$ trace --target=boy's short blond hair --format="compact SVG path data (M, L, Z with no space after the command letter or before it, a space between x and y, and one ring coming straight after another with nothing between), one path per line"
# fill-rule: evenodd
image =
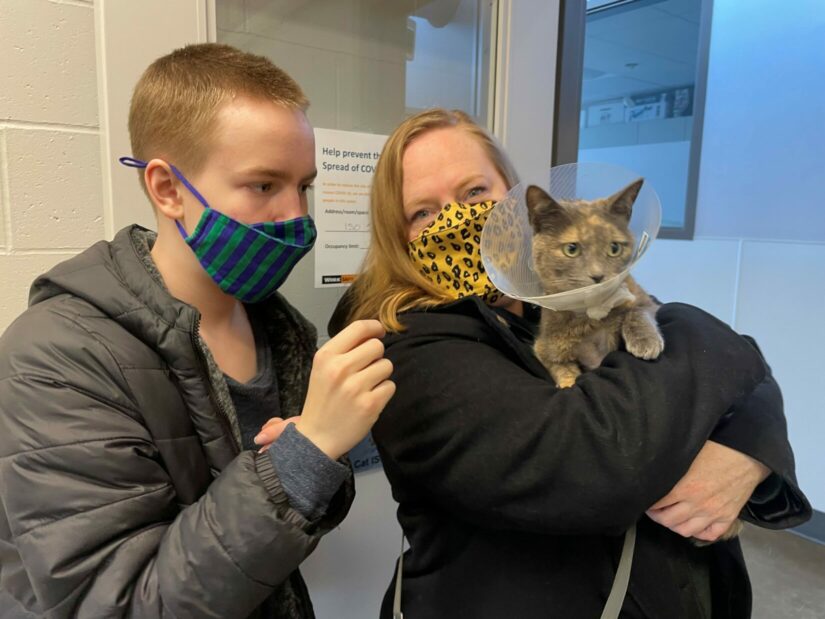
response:
M196 174L205 163L214 134L217 114L225 103L237 97L245 96L272 102L286 107L306 111L308 100L295 80L265 57L244 52L227 45L209 43L188 45L156 60L144 72L134 90L129 113L129 128L133 157L143 160L162 157L189 174Z

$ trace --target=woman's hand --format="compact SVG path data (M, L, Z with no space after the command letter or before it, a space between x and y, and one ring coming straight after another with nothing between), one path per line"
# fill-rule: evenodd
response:
M286 428L288 424L297 422L298 418L294 417L287 420L279 417L272 417L262 427L261 431L254 439L254 443L261 446L258 452L266 452L271 446L280 436Z
M758 484L770 474L770 470L761 463L746 455L712 441L707 441L684 476L666 496L652 506L646 513L655 522L685 537L692 537L709 542L715 541L726 532L736 520Z

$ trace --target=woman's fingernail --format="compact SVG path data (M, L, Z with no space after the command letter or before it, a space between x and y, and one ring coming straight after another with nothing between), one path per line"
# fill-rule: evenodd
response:
M254 437L253 442L255 444L262 444L265 438L265 434L266 433L262 432L260 433Z

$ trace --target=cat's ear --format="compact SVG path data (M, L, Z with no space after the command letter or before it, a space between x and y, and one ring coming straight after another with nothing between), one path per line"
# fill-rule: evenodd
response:
M639 178L607 199L607 207L610 212L629 221L632 213L632 207L640 191L644 181L644 178Z
M550 231L569 223L567 214L564 208L540 187L531 184L526 191L526 202L530 224L533 228L535 232Z

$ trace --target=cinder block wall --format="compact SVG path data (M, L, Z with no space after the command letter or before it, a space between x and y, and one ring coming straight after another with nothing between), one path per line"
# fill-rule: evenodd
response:
M92 0L0 0L0 179L0 333L26 308L29 286L36 276L104 237L104 214L102 194L95 42L94 8Z

